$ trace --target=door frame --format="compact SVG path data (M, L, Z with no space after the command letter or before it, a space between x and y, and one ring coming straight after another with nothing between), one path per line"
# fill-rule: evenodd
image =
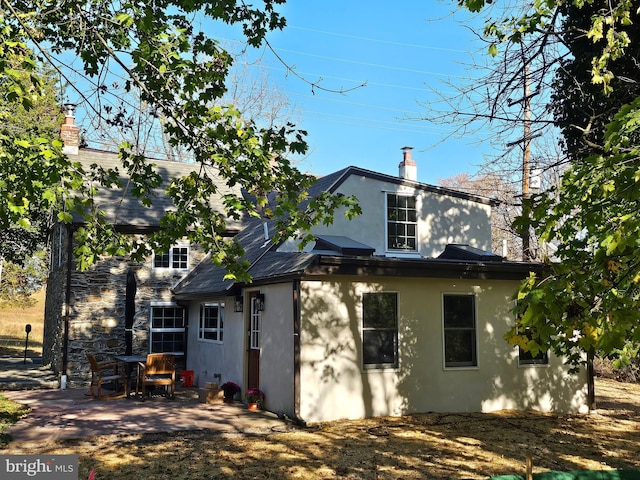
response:
M246 389L253 388L259 388L260 384L260 359L261 353L262 315L262 311L256 311L255 302L256 297L260 294L259 290L247 292L249 299L247 313L245 316L245 328L246 336L245 367Z

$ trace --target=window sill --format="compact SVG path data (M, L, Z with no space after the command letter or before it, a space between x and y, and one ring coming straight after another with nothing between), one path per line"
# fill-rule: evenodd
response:
M406 258L422 258L422 257L418 251L407 251L399 250L395 251L393 250L389 250L385 252L385 256L387 257Z
M443 369L445 371L475 371L480 369L479 366L444 366Z
M204 343L215 344L219 344L219 345L223 344L223 341L208 339L198 338L198 342Z
M387 372L392 373L396 373L400 371L399 367L390 366L384 367L386 366L373 366L371 367L363 367L362 370L363 373L385 373Z

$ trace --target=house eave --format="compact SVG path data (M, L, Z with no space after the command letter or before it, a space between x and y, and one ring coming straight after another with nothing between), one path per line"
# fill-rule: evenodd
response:
M112 224L112 227L118 232L124 234L137 234L148 235L162 230L161 225L143 224ZM222 233L223 238L232 238L238 234L241 230L240 228L227 228ZM74 230L87 225L87 223L83 221L74 221L71 225Z
M435 259L427 259L367 258L319 255L316 261L305 269L305 278L318 277L330 275L377 276L432 278L448 278L494 280L522 280L532 272L538 272L542 270L543 264L519 262L485 262Z
M416 181L393 176L355 166L351 166L346 168L341 176L332 184L328 190L330 193L334 193L338 188L349 176L354 175L374 179L380 181L413 188L424 191L462 199L493 206L498 206L501 202L495 199L472 194L444 187L431 185Z
M314 280L329 276L351 276L433 278L519 281L527 277L529 273L542 271L544 265L537 263L515 262L491 262L439 259L406 259L382 257L369 257L326 255L314 255L314 259L303 268L274 275L254 277L251 283L235 283L220 291L203 291L173 294L176 300L187 301L201 299L206 296L236 296L245 288L280 283L292 282L296 280Z

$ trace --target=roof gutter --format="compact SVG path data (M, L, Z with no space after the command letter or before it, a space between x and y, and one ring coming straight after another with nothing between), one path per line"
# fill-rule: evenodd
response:
M304 275L308 277L333 275L380 276L404 276L428 278L483 279L502 280L522 280L531 272L539 272L543 269L543 265L538 263L512 262L486 262L432 259L418 260L379 258L345 257L320 255L317 261L307 267Z

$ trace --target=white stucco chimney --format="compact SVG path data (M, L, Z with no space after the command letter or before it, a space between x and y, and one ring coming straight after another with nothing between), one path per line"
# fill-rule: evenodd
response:
M399 166L399 174L400 178L410 180L417 181L417 164L413 161L411 152L414 148L406 146L401 149L403 152L403 159Z
M80 142L80 128L74 124L75 114L75 105L70 103L65 105L65 123L61 126L60 135L64 143L62 151L68 155L78 155Z

